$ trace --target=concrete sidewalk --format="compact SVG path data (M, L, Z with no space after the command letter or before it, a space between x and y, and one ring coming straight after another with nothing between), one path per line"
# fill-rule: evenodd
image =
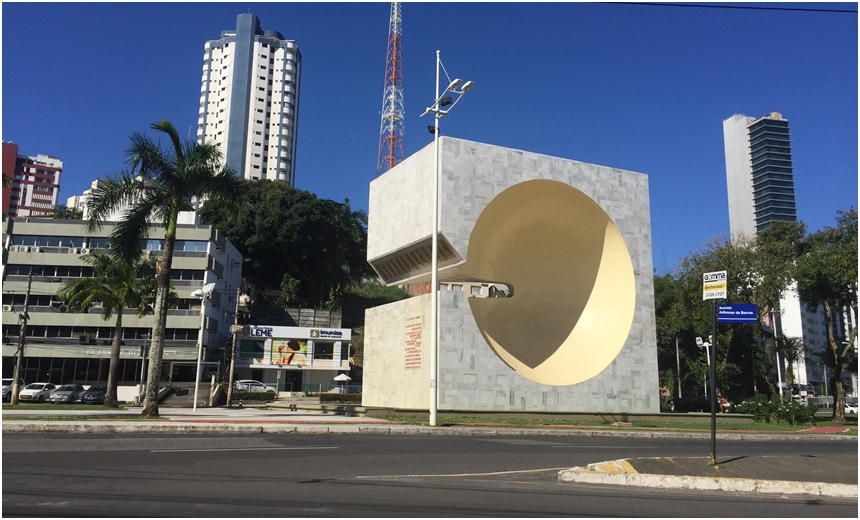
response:
M718 457L716 466L710 466L710 457L665 457L622 459L591 464L584 468L580 467L559 471L558 481L569 482L620 485L674 489L708 490L732 492L795 494L848 498L858 498L858 456L854 455L786 456L750 456L722 459Z

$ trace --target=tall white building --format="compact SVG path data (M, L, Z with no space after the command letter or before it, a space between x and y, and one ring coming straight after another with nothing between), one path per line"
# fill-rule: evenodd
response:
M751 238L775 221L797 221L789 125L780 113L774 112L765 117L757 118L737 114L723 121L725 159L730 228L733 241L746 237ZM796 383L820 385L825 378L821 362L810 355L827 348L827 331L822 307L810 312L794 286L786 291L780 301L781 315L770 324L778 334L802 339L806 353L790 367ZM838 335L841 330L841 322L836 318Z
M214 142L220 146L226 163L247 179L266 179L283 181L294 187L301 56L295 41L285 40L280 32L269 30L264 31L255 15L249 13L238 15L236 29L222 32L220 39L206 42L205 48L197 137L199 141Z

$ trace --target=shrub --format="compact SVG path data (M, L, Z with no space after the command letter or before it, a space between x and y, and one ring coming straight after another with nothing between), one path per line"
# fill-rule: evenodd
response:
M358 393L319 393L320 403L331 402L340 402L350 404L354 404L361 405L362 394Z
M240 399L244 401L256 401L271 402L275 400L276 394L269 392L256 392L238 391L234 391L232 395L234 402Z
M752 398L746 400L735 407L734 412L753 415L757 422L772 422L793 424L807 424L812 422L817 409L816 405L802 405L790 400L783 400L778 396L768 397L762 394L758 394Z

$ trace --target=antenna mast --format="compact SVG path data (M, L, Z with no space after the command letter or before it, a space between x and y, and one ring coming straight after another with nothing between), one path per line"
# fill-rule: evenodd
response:
M377 175L380 175L403 160L405 135L404 128L404 111L402 49L401 14L401 3L392 1L386 63L384 91L381 115L381 120L377 169Z

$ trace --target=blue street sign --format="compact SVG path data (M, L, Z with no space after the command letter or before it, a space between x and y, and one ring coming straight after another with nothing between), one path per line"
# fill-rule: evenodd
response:
M717 304L717 321L720 323L732 323L736 324L757 323L757 306L754 304Z

